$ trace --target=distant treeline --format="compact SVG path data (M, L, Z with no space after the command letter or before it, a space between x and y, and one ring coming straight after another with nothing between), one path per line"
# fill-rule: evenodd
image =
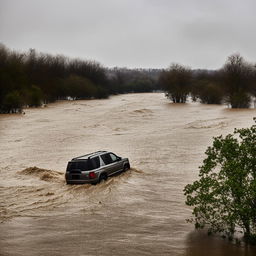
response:
M105 68L97 62L78 59L73 59L60 55L52 55L44 53L39 53L32 49L25 53L20 53L16 51L12 51L0 43L0 113L12 113L21 112L24 107L35 107L58 100L67 99L85 99L106 98L110 95L116 94L136 92L150 92L158 90L162 90L166 92L166 96L171 99L174 103L186 103L189 94L194 101L198 101L209 104L218 104L227 103L233 108L249 108L252 97L256 97L256 65L247 62L238 54L231 55L221 69L213 71L207 70L194 70L179 64L173 64L167 69L149 69Z
M138 92L150 92L158 90L160 90L158 83L159 73L163 70L157 69L137 69L117 68L110 69L107 70L107 73L111 82L110 88L114 94Z
M154 70L134 70L114 68L115 69L107 69L95 61L87 61L79 59L73 59L60 55L55 56L43 53L39 53L32 49L25 53L20 53L16 51L12 51L0 43L0 113L12 113L21 112L23 107L37 107L44 103L52 102L63 99L82 99L105 98L112 94L126 93L131 92L150 92L157 89L157 77Z
M172 64L169 69L164 70L159 77L159 86L166 92L166 96L171 99L175 103L185 103L189 95L191 96L194 101L200 100L200 102L208 104L220 104L225 103L229 105L233 108L249 108L252 98L256 98L256 65L245 61L243 57L238 54L230 55L223 67L216 71L200 70L191 70L190 68L177 64Z

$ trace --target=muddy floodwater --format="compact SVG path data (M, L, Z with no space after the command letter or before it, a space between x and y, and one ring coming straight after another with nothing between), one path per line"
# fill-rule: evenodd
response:
M232 110L224 106L198 104L200 103L172 104L160 93L149 93L147 94L131 94L115 96L105 100L77 101L68 101L51 104L44 108L25 110L26 115L0 115L0 255L165 255L210 256L239 255L256 255L256 247L238 246L217 236L208 236L203 232L195 231L192 223L186 223L185 219L191 217L191 209L184 204L183 187L197 178L199 166L202 162L206 148L210 145L213 136L230 133L235 128L252 126L256 109L240 110ZM65 185L64 174L67 162L73 157L99 150L108 150L130 159L132 169L95 186L89 185Z

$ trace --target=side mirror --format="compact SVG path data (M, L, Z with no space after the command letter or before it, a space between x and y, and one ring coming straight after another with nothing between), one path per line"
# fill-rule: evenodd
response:
M121 159L121 157L117 157L117 161L120 161Z

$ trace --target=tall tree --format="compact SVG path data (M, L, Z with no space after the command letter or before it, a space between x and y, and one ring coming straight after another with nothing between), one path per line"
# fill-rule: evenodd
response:
M159 79L159 83L162 88L166 91L166 96L171 99L174 103L185 103L187 99L187 97L190 91L190 87L192 79L192 72L190 68L183 66L179 64L172 64L169 69L166 70L161 73Z
M226 102L230 104L232 108L248 108L250 104L250 89L252 85L253 79L253 67L250 63L246 62L240 54L234 54L229 56L227 61L221 70L223 87L224 87L226 96Z
M199 171L199 180L187 185L184 190L186 197L186 204L193 207L194 220L197 228L207 227L210 232L220 232L225 234L232 238L236 230L242 229L245 237L248 242L256 243L256 124L251 127L243 129L236 129L234 134L230 134L225 137L221 136L214 138L213 145L206 150L206 157Z

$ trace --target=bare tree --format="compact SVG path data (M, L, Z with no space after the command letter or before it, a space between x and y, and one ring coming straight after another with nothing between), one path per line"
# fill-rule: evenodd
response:
M252 85L253 79L253 67L250 63L246 62L240 54L234 54L229 56L227 61L221 70L222 82L224 86L226 98L226 102L231 105L232 108L248 108L250 104L250 90Z
M174 103L185 103L187 99L187 97L190 91L190 87L192 78L192 72L190 68L183 66L179 64L172 64L169 69L166 70L161 73L159 79L159 83L162 88L166 91L166 96L171 99Z

